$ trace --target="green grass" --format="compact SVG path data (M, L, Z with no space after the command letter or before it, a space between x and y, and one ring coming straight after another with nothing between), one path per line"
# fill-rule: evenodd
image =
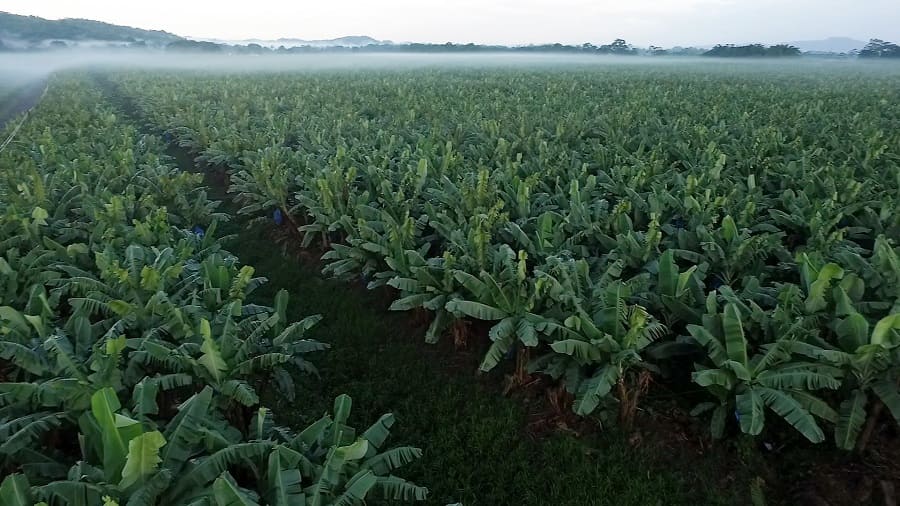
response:
M739 475L732 490L721 489L724 473L713 458L685 465L664 455L649 455L647 450L632 448L620 434L610 433L583 439L561 433L535 440L525 430L525 408L521 400L502 396L496 388L475 374L475 367L450 366L460 361L444 350L423 344L421 334L409 328L409 315L384 311L385 302L374 293L339 281L323 279L313 267L280 255L280 250L257 225L248 231L234 223L226 227L241 235L229 249L271 281L255 294L265 304L282 287L291 293L290 317L297 319L312 313L325 316L313 336L332 345L332 349L313 360L321 370L321 378L302 378L304 390L292 404L269 392L262 400L281 415L280 424L297 425L312 421L330 408L330 400L342 392L351 395L355 403L351 424L363 428L385 412L393 412L397 418L391 442L424 448L424 458L400 474L431 489L431 505L461 502L466 505L657 505L731 504L747 502L748 482L743 469L730 469L728 473Z

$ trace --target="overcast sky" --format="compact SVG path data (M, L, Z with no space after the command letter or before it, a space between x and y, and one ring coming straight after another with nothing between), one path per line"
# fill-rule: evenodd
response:
M295 0L215 1L161 0L137 2L118 0L2 0L0 10L49 18L79 17L150 29L162 29L182 36L225 39L275 39L280 37L320 39L349 35L364 35L396 41L522 44L554 42L569 43L606 43L619 36L636 45L677 45L760 42L772 43L840 36L865 40L876 37L895 41L900 33L900 0L346 0Z

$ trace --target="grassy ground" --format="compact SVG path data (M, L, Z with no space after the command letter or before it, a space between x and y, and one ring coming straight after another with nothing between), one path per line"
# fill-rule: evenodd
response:
M305 389L295 403L287 403L273 395L263 400L281 416L281 423L294 425L312 421L330 408L330 400L342 392L354 398L353 425L363 428L387 411L397 416L392 442L423 447L425 456L402 475L432 489L430 504L461 502L466 505L622 505L733 504L747 501L747 480L735 479L735 490L720 490L723 474L713 461L682 467L664 456L648 454L648 450L632 448L621 435L613 433L584 439L559 433L537 439L527 435L525 409L521 400L508 398L474 374L475 366L464 367L444 350L423 344L421 334L410 328L409 315L387 312L378 294L340 282L323 279L310 263L284 257L263 228L237 229L237 223L227 227L241 236L228 247L271 282L255 294L265 304L281 288L291 291L290 317L298 319L309 314L324 314L314 336L333 346L315 361L321 371L321 378L303 378Z

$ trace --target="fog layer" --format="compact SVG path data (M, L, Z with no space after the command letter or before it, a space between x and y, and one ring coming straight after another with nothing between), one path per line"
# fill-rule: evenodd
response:
M769 69L783 71L820 69L824 71L879 72L900 73L900 64L805 58L757 60L703 58L602 56L544 53L537 54L481 53L474 55L463 54L375 53L355 54L331 53L287 55L281 54L259 55L197 54L168 53L163 51L129 50L98 51L94 50L63 50L58 51L15 53L0 53L0 86L15 86L43 79L57 71L76 69L121 69L182 70L216 72L247 72L254 73L353 70L396 69L400 70L429 67L498 67L502 68L574 66L585 67L616 65L639 66L662 66L674 69L710 70L726 68L734 68L758 71Z

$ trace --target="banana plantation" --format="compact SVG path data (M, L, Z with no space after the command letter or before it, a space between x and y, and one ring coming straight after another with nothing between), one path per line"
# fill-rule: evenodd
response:
M360 432L348 424L353 401L346 395L334 399L333 412L302 428L278 426L270 410L261 406L254 382L265 375L287 399L294 395L296 377L316 372L307 358L328 346L304 336L320 319L315 314L294 322L287 319L288 292L280 292L271 308L251 303L252 292L266 281L222 247L215 231L223 216L201 186L203 177L178 170L163 160L160 139L140 134L104 103L102 95L77 79L60 78L19 134L23 139L0 153L0 210L0 280L0 460L3 477L0 500L4 506L43 504L87 505L322 504L355 504L370 496L400 499L424 499L427 491L391 473L422 454L418 448L384 446L395 419L388 413Z
M878 491L854 497L857 503L889 504L900 472L884 452L900 441L900 68L864 67L700 65L615 65L250 73L112 71L55 75L45 96L0 156L0 484L0 505L350 505L425 501L430 504L807 504L781 478L806 479L786 468L803 461L852 462ZM719 452L742 455L709 468L734 466L727 484L653 465L615 463L590 454L627 446L618 461L642 454L640 442L653 437L688 440L694 460ZM376 323L361 331L355 343L321 330L347 319L361 327L372 297L388 299L373 321L394 322L430 369L415 365L394 337L380 344ZM341 314L297 314L309 290L274 278L300 272L304 283L331 283L319 297L343 299ZM316 383L339 377L348 392L369 391L386 375L406 385L394 395L353 396L366 422L356 428L351 397L337 390L316 396ZM264 235L275 286L231 252L255 234ZM483 438L501 411L536 413L549 433L534 442L518 420ZM402 441L388 439L396 416L370 412L372 404L413 420ZM467 419L446 397L486 407L481 421ZM556 475L497 469L559 461ZM425 392L430 381L457 384L437 374L466 377L465 387ZM318 364L354 367L352 375L317 370ZM602 481L615 469L631 475L626 482ZM433 419L406 410L408 397ZM206 193L216 183L224 196L221 203ZM187 155L189 167L179 165L172 153Z

